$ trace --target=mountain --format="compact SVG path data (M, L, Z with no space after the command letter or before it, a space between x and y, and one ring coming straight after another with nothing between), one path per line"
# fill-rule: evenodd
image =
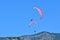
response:
M0 40L60 40L60 33L52 33L44 31L33 35L28 35L17 37L0 37Z

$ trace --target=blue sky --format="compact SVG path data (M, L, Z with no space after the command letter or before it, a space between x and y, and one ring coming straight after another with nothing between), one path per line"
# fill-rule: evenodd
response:
M60 33L60 0L0 0L0 37L13 36L17 36L28 35L35 34L34 30L36 30L36 33L38 33L42 31L55 32L53 33L57 32L55 33ZM44 15L42 20L40 20L39 15L39 13L34 9L32 8L35 7L35 6L41 8L43 12ZM38 21L38 24L34 25L33 24L30 28L28 25L31 19Z

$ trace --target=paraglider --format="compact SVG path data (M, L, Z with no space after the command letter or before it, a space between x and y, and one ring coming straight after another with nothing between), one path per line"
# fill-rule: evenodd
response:
M36 30L33 31L36 33Z
M33 21L32 18L29 24L29 26L33 26L31 25L36 24L39 22L35 21Z
M36 21L33 21L33 19L31 19L29 23L29 27L31 27L34 23L35 25L39 22ZM33 31L36 33L36 30Z
M43 16L43 13L41 9L37 7L34 7L34 9L35 9L39 12L40 18L41 20Z

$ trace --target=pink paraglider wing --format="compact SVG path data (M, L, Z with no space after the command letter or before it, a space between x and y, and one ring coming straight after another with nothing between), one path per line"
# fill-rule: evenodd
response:
M41 20L43 16L42 10L41 9L36 7L36 9L39 13L40 15Z
M29 24L29 26L33 26L31 25L36 24L38 23L35 21L32 22L32 20Z

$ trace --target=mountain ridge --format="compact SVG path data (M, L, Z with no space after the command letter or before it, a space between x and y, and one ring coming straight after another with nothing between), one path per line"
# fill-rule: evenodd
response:
M15 37L0 37L0 40L60 40L60 33L52 33L44 31L38 33L37 34L27 35Z

